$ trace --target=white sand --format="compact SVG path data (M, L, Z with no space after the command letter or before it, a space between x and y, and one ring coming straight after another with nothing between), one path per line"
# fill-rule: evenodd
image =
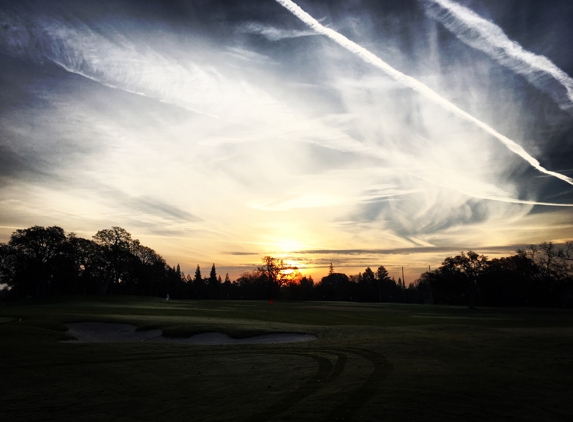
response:
M78 322L76 323L69 323L63 324L69 329L66 333L78 339L76 340L69 340L69 342L84 343L114 342L146 341L162 336L162 330L136 331L136 326L130 324L118 323L86 322Z
M77 340L69 340L65 342L74 343L128 342L147 341L179 343L180 344L209 345L259 344L271 344L301 342L316 340L318 336L311 334L287 333L278 333L262 335L243 339L234 339L225 334L217 332L200 334L186 338L168 338L162 336L162 330L136 331L135 325L120 323L88 322L65 323L64 325L70 329L66 332L71 336L76 337Z
M15 320L14 318L6 317L0 317L0 324L11 322Z

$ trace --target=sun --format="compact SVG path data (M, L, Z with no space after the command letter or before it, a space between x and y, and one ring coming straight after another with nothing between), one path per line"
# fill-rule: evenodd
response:
M283 260L284 267L281 271L282 276L289 282L297 282L302 275L300 269L301 271L301 264L295 260L289 259L287 260Z

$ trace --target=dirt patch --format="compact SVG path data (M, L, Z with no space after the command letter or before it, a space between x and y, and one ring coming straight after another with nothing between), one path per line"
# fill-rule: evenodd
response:
M317 336L313 334L287 333L277 333L261 335L243 339L234 339L223 333L216 332L199 334L186 338L167 338L162 335L162 330L136 331L136 326L129 324L119 323L89 322L65 323L64 325L68 328L67 334L78 339L64 341L70 343L91 343L114 342L134 342L143 341L166 342L183 344L206 345L262 344L272 344L302 342L316 340Z

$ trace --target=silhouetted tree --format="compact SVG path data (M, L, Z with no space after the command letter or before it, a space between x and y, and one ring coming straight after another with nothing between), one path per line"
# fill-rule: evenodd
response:
M420 278L406 288L404 280L391 278L383 265L374 272L369 266L364 272L349 276L335 272L331 262L327 276L315 285L311 277L304 277L295 266L286 264L283 260L268 256L262 258L262 264L254 271L244 273L232 283L227 272L223 283L213 263L208 279L202 279L199 264L193 277L182 272L179 264L170 268L161 256L135 239L124 229L119 227L98 231L92 240L79 238L73 232L66 236L62 228L35 226L13 232L8 244L0 244L0 282L9 285L11 295L29 295L105 293L108 289L115 293L164 296L168 291L173 298L198 298L257 299L286 297L290 299L347 300L456 304L499 306L546 306L573 307L573 242L557 245L547 242L517 251L517 255L490 260L472 251L446 258L438 269L422 273Z
M397 289L396 282L390 278L388 272L384 266L379 266L375 274L375 278L378 286L378 302L387 302L396 301Z
M125 229L115 226L110 229L99 230L93 237L94 241L103 249L103 254L105 262L105 274L100 293L105 294L111 284L115 287L119 286L123 279L129 278L129 273L133 268L134 261L132 251L134 247L134 242L129 233Z
M347 301L351 300L352 293L351 284L347 275L342 273L332 273L322 278L316 287L317 293L317 298L320 300L342 300Z
M139 265L137 269L138 290L140 294L153 295L158 295L167 289L164 287L166 284L166 269L167 265L164 259L151 248L138 244L134 251L135 256L139 259Z
M454 257L449 257L445 259L442 265L442 269L461 282L463 286L462 288L466 291L467 303L470 308L474 307L475 298L477 291L478 278L483 274L487 267L487 257L478 254L475 252L469 250L467 254L462 251L461 254Z
M415 282L410 284L407 291L407 295L410 303L418 303L422 304L427 303L434 303L434 290L439 290L439 286L436 286L436 276L439 272L435 271L433 272L428 272L422 273L420 277ZM437 296L442 300L448 293L440 291L440 293L444 293L444 296Z
M221 290L222 290L221 294L224 299L231 299L231 294L232 284L228 273L226 273L225 278L221 285Z
M298 282L289 283L288 288L289 288L290 298L297 300L311 300L313 297L314 280L313 282L312 276L307 277L303 275Z
M15 288L23 294L38 296L52 293L55 289L59 280L57 279L56 262L63 249L66 241L66 237L63 229L56 226L48 227L34 226L27 229L20 229L13 233L7 245L3 249L3 266L8 266L2 272L4 281L11 287Z
M279 298L281 287L290 281L289 273L293 271L297 271L296 267L285 264L283 260L269 256L262 257L263 264L257 268L257 270L267 283L267 298L272 297Z
M235 283L238 289L238 295L240 299L256 300L268 298L267 280L259 270L251 272L245 272L237 279Z
M208 281L209 291L209 297L212 299L218 299L219 297L219 280L217 276L215 265L213 262Z
M538 269L534 262L524 254L518 253L517 255L491 260L488 265L483 275L478 281L478 289L480 293L482 303L487 306L526 306L528 303L528 297L539 273Z
M539 306L554 306L569 307L573 306L573 242L567 242L563 247L559 247L550 242L545 242L539 245L531 245L528 249L517 251L526 256L535 263L538 271L537 277L533 278L532 294L530 298L532 304Z
M205 293L205 287L204 282L202 278L200 267L198 264L197 267L195 271L193 282L193 289L195 297L195 298L199 299L203 299L205 297L203 297Z
M97 293L100 281L104 278L105 264L102 248L94 241L76 236L75 233L70 233L67 237L67 247L65 251L67 261L71 264L70 279L72 285L67 290L68 293L77 294Z
M7 244L0 243L0 284L5 284L11 287L15 287L17 266L15 250Z
M373 302L378 301L378 296L376 292L377 291L376 284L376 277L374 273L369 266L367 267L364 272L360 275L358 284L359 286L359 300L362 301Z

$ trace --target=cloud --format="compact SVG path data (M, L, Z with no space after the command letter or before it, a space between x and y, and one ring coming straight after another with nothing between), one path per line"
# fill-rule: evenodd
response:
M451 248L458 252L468 245L509 244L564 237L570 230L566 203L573 201L561 181L538 173L519 157L474 124L462 120L324 37L296 37L277 42L240 31L245 22L257 22L271 28L306 29L276 3L233 2L234 14L218 12L220 3L208 2L196 7L195 15L174 24L143 10L135 17L111 6L86 0L98 13L81 13L74 8L45 6L39 12L24 2L0 11L10 36L0 35L0 48L12 56L0 57L0 165L5 163L0 195L1 224L12 227L59 224L67 230L93 232L117 224L166 257L169 263L181 262L187 268L219 262L241 269L265 255L294 256L293 250L373 250ZM436 24L419 9L416 19L403 19L402 9L382 2L379 10L332 12L339 7L324 3L319 14L332 17L332 25L349 32L387 62L407 66L409 74L513 139L529 140L523 146L551 169L569 156L568 122L542 113L549 103L540 96L533 102L496 62L473 52L452 36L429 47ZM379 255L303 255L308 265L323 265L325 259L337 259L353 267L376 264ZM426 260L444 258L426 251L423 257L407 254L423 270ZM397 266L401 255L394 254L390 265ZM400 48L406 38L414 45ZM560 207L538 206L553 202ZM340 22L354 22L351 29ZM401 22L399 29L387 22Z
M487 124L461 109L441 96L430 88L415 79L400 72L390 66L385 62L367 50L335 31L322 25L293 2L289 0L275 0L280 4L317 32L325 35L343 47L355 54L366 62L375 66L383 71L388 75L405 86L410 88L457 116L472 123L500 141L511 151L518 155L526 161L532 166L541 172L555 177L573 185L573 179L560 173L545 169L539 162L539 161L526 152L524 148L512 140L497 131Z
M9 147L5 145L0 145L0 183L6 183L10 179L25 177L36 177L46 175L41 169L45 164L37 157L32 159L14 151Z
M112 27L104 27L97 31L78 19L46 15L36 15L33 10L23 7L0 10L0 18L3 22L0 50L6 54L39 62L51 62L72 73L77 74L112 88L174 104L193 112L217 118L218 112L227 112L226 119L232 118L232 108L252 97L264 99L255 87L222 76L215 67L199 65L200 61L210 54L200 47L193 53L197 59L182 61L158 52L146 45L141 45L128 39ZM223 91L226 95L216 95Z
M422 0L428 16L440 22L459 39L466 44L485 53L504 66L523 76L534 86L547 94L565 111L573 115L573 79L546 57L542 55L538 55L526 50L518 43L509 39L502 29L494 23L483 18L470 9L450 0Z
M105 198L111 198L113 206L123 205L128 210L136 210L142 214L147 214L163 218L170 220L195 223L201 221L201 218L152 196L132 196L111 187L100 186L102 187L96 187L98 194Z
M402 190L392 186L381 189L374 186L366 190L367 195L357 196L339 196L320 193L311 193L295 198L284 201L270 200L259 200L248 205L253 208L269 211L281 211L300 208L315 208L339 206L345 204L357 204L362 203L377 202L391 198L417 193L419 190Z
M248 22L238 27L237 31L241 33L254 34L262 35L263 36L270 41L278 41L284 39L288 39L309 36L317 36L316 32L277 28L272 26L266 25L256 22Z
M84 77L108 87L175 105L202 116L215 119L214 124L234 126L234 137L226 136L209 140L209 143L248 142L279 137L284 140L308 142L343 151L364 151L363 145L344 133L315 119L300 119L295 111L266 91L251 83L228 64L217 65L220 61L216 53L203 46L189 45L192 50L182 58L171 57L170 50L178 48L167 43L161 53L155 50L148 44L140 44L120 33L114 27L104 27L97 31L78 19L46 15L36 16L33 11L23 7L15 12L0 9L0 17L4 23L4 36L0 38L0 51L12 56L25 58L40 62L51 62L70 72ZM233 57L249 57L245 49L227 48L228 52L242 51ZM254 53L249 56L263 57Z
M425 247L405 248L383 249L338 249L328 250L330 249L296 251L295 254L311 255L316 254L357 255L376 255L380 254L387 255L404 255L422 253L442 253L446 254L455 251L460 252L457 248L449 246L451 247ZM464 250L470 250L479 251L479 253L491 253L510 252L525 248L529 245L523 244L516 244L512 245L486 246L475 245L475 247L466 246Z
M259 253L257 252L246 252L236 251L233 251L229 252L225 252L226 254L238 256L244 256L259 255Z

